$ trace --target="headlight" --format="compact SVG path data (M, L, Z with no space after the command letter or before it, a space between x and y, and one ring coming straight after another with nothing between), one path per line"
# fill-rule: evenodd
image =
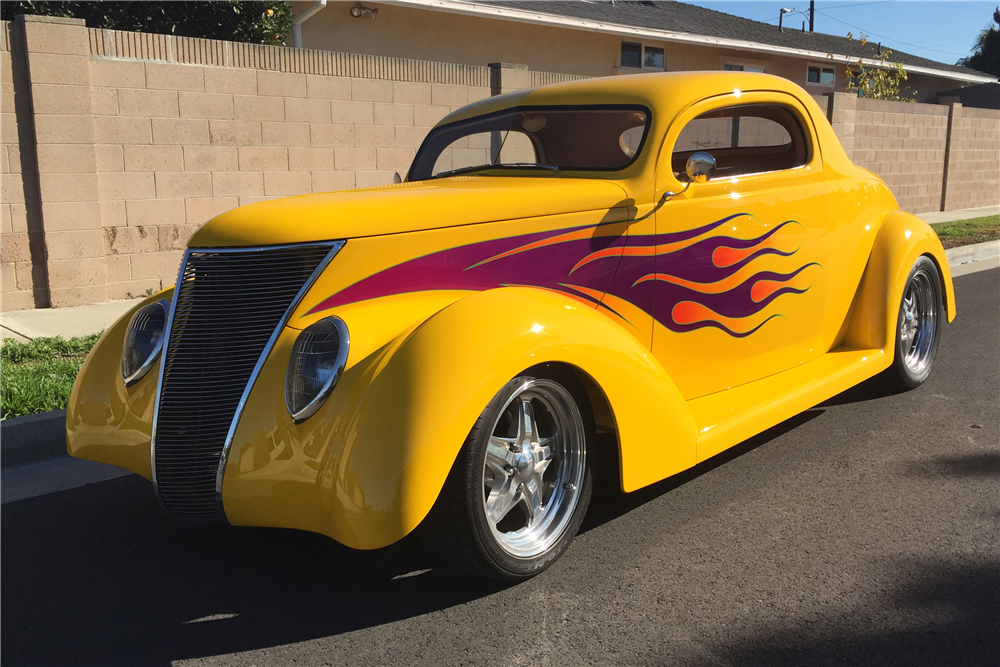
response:
M165 335L167 318L169 307L167 301L161 300L145 306L136 312L129 323L124 342L121 364L121 373L126 386L132 386L146 374L160 355Z
M328 317L310 326L301 332L295 342L286 375L285 392L286 407L297 424L315 414L329 395L339 379L345 367L350 343L347 327L339 317Z

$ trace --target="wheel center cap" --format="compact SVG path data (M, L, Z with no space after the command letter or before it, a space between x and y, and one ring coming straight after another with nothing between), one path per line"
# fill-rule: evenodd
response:
M519 451L515 455L514 465L516 469L518 478L526 480L534 474L535 462L530 446L526 445Z

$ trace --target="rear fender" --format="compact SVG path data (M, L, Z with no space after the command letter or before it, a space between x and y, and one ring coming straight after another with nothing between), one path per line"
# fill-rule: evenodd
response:
M866 349L894 350L895 344L896 321L900 302L909 272L917 258L927 254L936 264L942 280L942 293L949 323L954 320L956 313L953 283L945 252L935 232L926 222L909 213L894 211L887 215L878 233L856 298L852 316L844 342L848 346ZM891 363L893 355L887 355L887 361Z

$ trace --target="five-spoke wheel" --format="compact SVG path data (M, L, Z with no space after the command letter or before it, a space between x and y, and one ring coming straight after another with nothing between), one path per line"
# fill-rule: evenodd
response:
M556 382L545 379L531 379L524 382L507 401L495 423L487 443L483 470L484 508L492 533L500 545L513 556L524 558L536 557L550 548L564 532L572 517L580 496L586 457L584 431L578 408L569 392Z
M590 499L591 485L586 446L589 429L573 391L567 385L574 386L573 377L546 377L540 375L522 375L508 382L487 405L468 438L431 517L438 537L456 565L499 580L524 580L549 566L569 545L578 529Z
M893 364L886 372L886 379L896 388L905 390L915 388L924 382L929 376L940 340L940 325L942 312L941 285L940 275L934 261L923 255L916 261L909 274L900 304L897 322L895 355Z

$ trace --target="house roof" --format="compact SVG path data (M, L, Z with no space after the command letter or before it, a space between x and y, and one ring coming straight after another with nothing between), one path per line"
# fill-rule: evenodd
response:
M618 0L613 4L607 1L525 0L387 0L394 4L408 4L446 11L490 15L494 18L533 22L554 22L581 29L598 30L658 38L668 41L697 41L697 37L709 37L706 43L725 48L801 55L810 58L824 58L831 52L838 60L864 58L868 64L879 64L872 61L878 53L879 45L872 42L862 45L859 40L817 32L810 33L788 27L782 32L776 26L676 1L640 1ZM912 72L918 72L971 82L995 81L996 77L968 68L938 62L893 49L891 60L901 62Z

